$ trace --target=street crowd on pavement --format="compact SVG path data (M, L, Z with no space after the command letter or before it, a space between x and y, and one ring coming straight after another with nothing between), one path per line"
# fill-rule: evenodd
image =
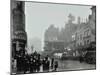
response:
M17 57L17 66L16 64L17 72L20 73L25 73L23 74L28 73L35 73L38 72L36 73L40 72L44 72L57 71L58 65L58 61L55 61L54 58L49 58L49 56L47 55L43 58L41 58L41 55L35 51L33 54L29 55L28 54L23 57Z

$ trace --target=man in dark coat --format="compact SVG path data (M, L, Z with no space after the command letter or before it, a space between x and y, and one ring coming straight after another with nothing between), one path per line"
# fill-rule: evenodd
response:
M32 74L33 70L33 59L31 55L30 62L30 71Z
M55 71L57 71L58 65L58 61L55 61L54 70Z
M55 68L54 67L54 58L52 58L51 61L51 69Z
M43 70L44 72L48 72L49 70L50 60L49 62L48 57L44 57L46 58L43 60Z
M41 62L40 58L40 54L37 55L36 64L36 69L38 73L40 70Z

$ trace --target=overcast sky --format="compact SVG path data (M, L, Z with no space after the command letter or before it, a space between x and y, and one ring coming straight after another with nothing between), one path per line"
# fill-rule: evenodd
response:
M88 14L91 14L91 9L90 11L91 6L75 5L69 5L65 4L67 5L58 4L54 4L42 3L26 2L25 3L25 8L26 24L26 29L28 37L28 39L36 37L34 38L38 37L36 38L41 38L42 41L44 37L44 33L47 28L52 24L53 24L57 27L61 28L64 27L65 23L66 21L67 23L68 18L67 18L69 14L70 13L76 17L80 16L82 18L86 18L90 15Z

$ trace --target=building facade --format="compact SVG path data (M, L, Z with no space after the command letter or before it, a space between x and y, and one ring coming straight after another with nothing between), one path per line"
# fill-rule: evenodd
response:
M90 46L91 43L95 43L96 45L96 17L95 19L96 15L96 11L95 13L96 9L96 7L93 6L91 9L92 9L92 14L88 16L90 17L88 18L89 20L83 23L80 23L80 25L77 30L72 36L72 44L73 48L81 50L85 48Z
M25 3L21 1L14 1L12 0L11 3L11 57L12 59L11 60L13 64L15 60L16 62L16 66L18 69L18 65L20 64L17 64L21 61L19 60L18 60L20 57L24 57L25 53L25 49L27 45L27 34L25 30L25 15L24 11Z

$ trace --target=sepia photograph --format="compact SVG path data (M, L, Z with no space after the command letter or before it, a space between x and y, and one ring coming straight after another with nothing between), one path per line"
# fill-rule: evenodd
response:
M11 75L26 74L43 73L56 72L71 71L90 70L95 70L96 68L96 6L92 5L73 4L61 3L44 2L30 1L26 1L10 0L11 4L10 11L10 18L11 22L10 24L11 38L10 43L11 41L11 49L10 53L11 55L10 59L11 63L10 66L11 71Z

